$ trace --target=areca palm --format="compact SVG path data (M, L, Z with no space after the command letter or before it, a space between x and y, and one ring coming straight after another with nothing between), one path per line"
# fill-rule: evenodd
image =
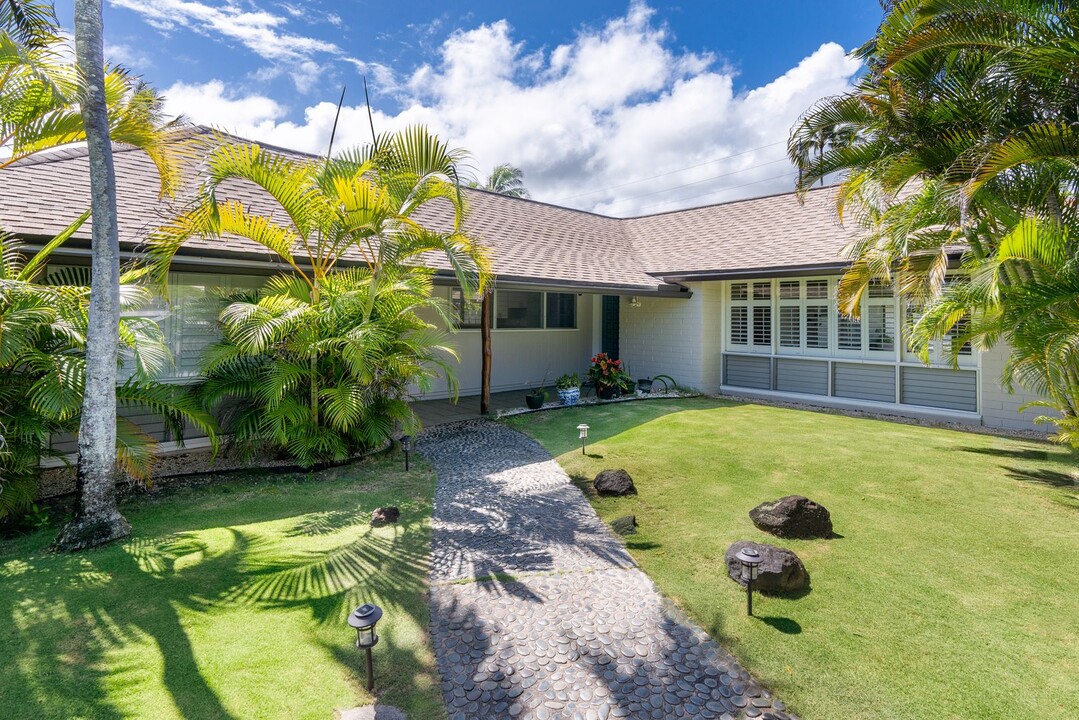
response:
M31 258L26 258L16 243L0 235L0 435L3 441L0 451L0 517L26 508L35 498L39 458L60 455L49 448L52 436L79 432L86 375L85 351L89 318L89 290L83 268L53 273L42 281L51 252L73 234L86 219L85 214ZM142 271L131 270L122 277L121 306L127 314L119 325L120 359L128 378L116 389L120 407L135 407L159 415L174 437L181 438L184 422L203 429L216 444L216 426L211 416L179 388L153 380L170 359L161 332L153 321L136 314L150 299L150 292L138 281ZM117 451L120 468L134 478L146 479L151 473L155 441L130 421L122 417L117 418Z
M845 310L855 312L864 288L873 280L895 281L901 291L927 307L911 333L915 347L927 355L929 343L953 331L985 348L1003 340L1013 348L1004 383L1020 382L1043 393L1065 418L1062 428L1075 419L1079 358L1064 349L1079 341L1072 315L1079 226L1076 203L1079 180L1079 74L1076 69L1079 10L1070 3L1047 0L909 0L892 4L875 38L858 51L869 69L853 92L827 99L811 109L793 129L788 151L800 170L799 191L832 172L845 176L836 198L840 212L866 225L867 234L849 248L853 263L840 285L840 300ZM831 148L815 159L801 151L807 141L824 133L833 136ZM970 281L945 283L946 275L958 256L960 274Z
M521 169L509 164L501 164L496 166L483 184L473 181L469 183L470 187L483 189L507 196L519 198L529 198L530 194L524 184L524 175Z
M272 282L258 301L228 306L221 317L234 360L258 358L283 386L263 398L263 409L269 416L288 409L291 425L281 428L305 439L288 440L263 425L256 435L245 434L247 425L232 428L237 434L284 446L305 462L337 457L390 431L388 423L369 423L374 389L393 387L389 395L400 400L402 383L379 384L390 378L422 379L426 373L402 364L408 338L416 337L413 356L431 360L427 348L438 344L415 314L416 301L429 278L422 266L429 253L446 257L465 293L480 293L486 281L489 266L485 251L463 232L465 204L460 192L456 166L465 157L419 126L379 138L373 144L324 160L291 158L251 144L221 144L209 153L205 181L192 207L152 234L150 245L159 280L164 280L173 256L191 237L243 238L272 251L290 267L291 273ZM224 194L225 182L242 180L263 189L275 207L259 212ZM367 369L352 366L347 382L334 373L341 352L366 357ZM410 298L404 321L384 309L387 294ZM441 223L425 222L440 205L444 216ZM342 270L342 263L361 267L362 272ZM207 369L212 381L219 366L212 363ZM343 413L340 402L352 402L352 410ZM342 395L342 382L356 390ZM237 396L246 397L248 391L236 389ZM304 397L292 393L300 387Z

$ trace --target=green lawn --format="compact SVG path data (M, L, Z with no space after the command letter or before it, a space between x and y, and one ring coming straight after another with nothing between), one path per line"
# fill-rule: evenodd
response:
M334 711L368 703L361 658L345 620L349 610L369 599L385 608L375 659L380 701L403 707L414 719L444 717L434 660L427 638L428 614L425 598L434 478L424 465L404 475L399 458L382 459L313 474L267 475L140 498L122 507L135 531L130 541L75 555L54 555L45 551L56 530L0 542L0 717L41 719L184 718L206 720L221 718L331 718ZM367 523L371 509L388 503L402 507L400 524L372 530Z
M574 477L591 479L600 469L624 467L633 475L640 495L624 499L591 499L603 519L636 513L641 532L627 538L630 551L658 585L808 720L843 718L987 718L1079 717L1079 488L1075 454L1052 445L864 419L747 404L697 399L588 407L521 416L507 421L541 441ZM757 598L755 620L745 616L744 591L726 576L722 553L739 538L789 546L801 556L811 575L811 592L798 599ZM786 542L756 530L746 513L760 501L801 493L829 507L839 539ZM580 421L591 424L589 457L582 456L575 427Z

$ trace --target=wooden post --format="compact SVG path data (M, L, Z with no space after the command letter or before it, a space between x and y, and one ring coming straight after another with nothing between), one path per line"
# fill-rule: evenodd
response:
M490 309L491 291L487 290L482 296L481 307L481 331L482 353L481 381L480 415L486 415L490 413L490 389L492 356L491 355L491 313Z

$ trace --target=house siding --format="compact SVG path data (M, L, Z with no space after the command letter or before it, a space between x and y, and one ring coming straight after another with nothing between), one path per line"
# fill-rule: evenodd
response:
M911 367L902 367L901 372L901 401L906 404L971 412L977 412L977 377L976 372L943 368Z
M999 383L1012 348L1003 343L998 343L995 347L981 353L981 365L980 380L982 421L985 426L1009 430L1034 430L1045 432L1051 430L1049 426L1035 423L1034 419L1042 415L1055 415L1048 408L1036 407L1019 412L1019 408L1026 403L1041 400L1041 396L1022 387L1017 387L1011 394Z
M718 392L722 379L722 295L719 283L689 283L690 297L684 298L639 297L635 307L624 297L621 306L620 346L621 356L635 379L663 374L671 376L678 384L709 393Z
M836 362L833 366L833 395L840 398L867 400L876 402L889 403L896 403L896 368L892 365L878 365Z
M775 387L776 391L805 394L828 395L828 365L827 361L800 360L785 358L779 358L776 362L776 378Z

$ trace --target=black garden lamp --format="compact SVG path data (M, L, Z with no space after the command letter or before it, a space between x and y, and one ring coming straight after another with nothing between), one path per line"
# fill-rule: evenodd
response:
M369 603L365 603L354 610L348 617L348 624L357 631L356 647L366 651L367 677L367 690L372 691L374 687L372 649L378 642L379 638L375 630L375 626L382 616L383 612L378 606Z
M409 469L409 458L412 447L412 439L411 435L403 435L400 440L401 448L405 457L405 467L406 473Z
M579 433L579 438L581 442L582 451L582 455L586 454L585 451L586 441L588 437L588 432L591 427L587 424L582 423L577 426Z
M737 552L736 557L739 561L741 565L741 578L746 581L747 595L747 615L753 616L752 603L752 597L753 581L757 579L762 558L759 552L756 548L750 546L743 548Z

